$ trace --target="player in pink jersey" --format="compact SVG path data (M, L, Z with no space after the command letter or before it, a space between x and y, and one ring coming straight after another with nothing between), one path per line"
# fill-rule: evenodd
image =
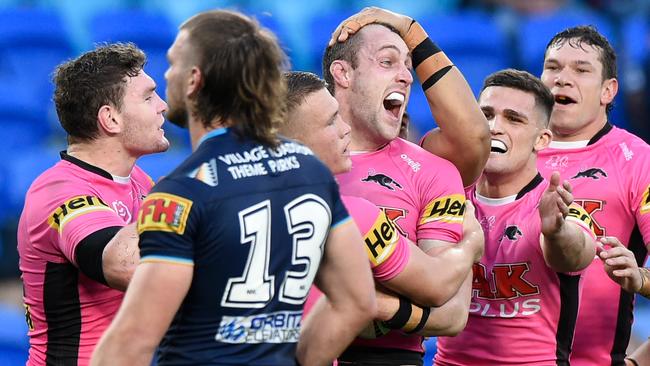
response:
M607 115L618 89L615 53L608 41L592 27L573 27L557 34L547 46L541 80L551 89L556 101L549 124L554 136L550 147L539 154L538 167L543 176L547 176L556 169L565 177L573 179L575 201L580 204L592 215L597 237L614 236L635 254L637 263L640 267L647 256L647 246L650 241L650 209L648 195L650 188L650 149L647 144L635 136L610 124ZM608 279L600 260L594 260L585 275L585 289L577 324L571 365L622 365L629 340L633 311L634 294L623 290Z
M462 182L455 166L438 156L454 161L467 184L472 183L482 168L489 152L487 125L465 80L451 62L429 38L419 24L408 17L371 7L344 21L334 33L323 59L323 72L329 88L339 103L342 117L352 125L353 171L338 177L342 193L362 197L381 207L407 238L417 243L418 247L431 256L443 256L460 238L465 197ZM422 364L422 337L396 331L375 340L358 340L340 358L340 362L382 364L390 356L393 364L404 363ZM442 127L425 138L423 144L429 151L398 138L400 122L413 81L411 71L413 67L421 80L433 115ZM452 296L462 297L468 301L472 261L447 260L438 269L441 274L451 271L456 274L441 290ZM465 282L462 292L457 289Z
M440 273L439 268L441 260L454 260L448 257L444 258L430 257L415 248L411 249L412 244L396 231L396 227L388 218L385 213L366 200L358 197L344 196L344 201L348 210L364 236L366 251L372 267L375 280L389 289L409 298L418 304L435 305L442 305L441 291L456 273ZM286 74L288 89L288 120L281 128L281 132L286 136L299 139L312 149L318 157L322 159L332 172L337 174L348 172L352 166L347 148L350 143L350 127L342 119L338 112L338 103L326 89L326 84L314 74L303 72L292 72ZM419 314L426 314L427 310L411 304L413 319L409 322L402 327L412 331L421 323L421 327L426 333L434 330L441 331L442 326L447 334L454 334L460 331L465 324L467 303L461 303L452 308L452 304L446 305L450 310L436 312L429 322ZM397 313L400 303L397 297L381 296L385 301L379 303L381 319L387 321ZM474 245L482 245L482 231L473 216L469 216L464 232L464 240L474 240ZM320 295L316 289L311 292L305 307L307 312ZM419 280L421 277L431 278L430 283L423 287ZM466 255L459 247L450 251L459 256Z
M600 240L610 248L600 251L599 256L603 261L605 271L609 277L626 291L632 293L636 292L645 297L650 299L650 270L647 268L639 268L634 253L625 247L617 238L611 237L605 237ZM630 366L645 366L650 365L650 339L640 346L630 355L625 358L625 365Z
M144 72L145 54L132 44L112 44L102 46L58 67L54 79L56 86L54 98L59 119L68 136L68 149L61 153L61 161L40 175L29 188L18 228L18 245L30 342L28 365L86 365L96 344L118 309L125 289L139 258L134 224L142 198L149 192L153 182L135 163L136 159L145 154L165 151L169 145L162 129L167 104L155 93L155 82Z
M491 126L492 152L483 173L476 186L468 190L469 197L474 202L486 236L485 255L475 267L469 321L464 331L454 338L440 337L436 365L568 365L572 336L578 309L580 288L580 271L588 266L595 254L595 236L591 229L591 219L584 209L572 202L571 187L567 180L560 184L560 174L554 173L549 182L544 181L537 170L536 162L537 152L545 148L551 140L551 134L547 127L554 101L550 91L535 77L524 71L504 70L487 77L478 101Z

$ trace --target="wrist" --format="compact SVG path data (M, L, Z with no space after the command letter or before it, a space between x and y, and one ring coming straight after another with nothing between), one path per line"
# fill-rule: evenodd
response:
M637 293L647 298L650 298L650 270L646 268L639 268L639 272L641 276L641 285Z
M408 47L409 51L413 51L421 42L428 38L428 34L426 32L422 27L417 21L413 20L406 33L403 38L404 41Z
M637 360L632 357L633 356L629 356L625 358L625 362L626 366L640 366Z

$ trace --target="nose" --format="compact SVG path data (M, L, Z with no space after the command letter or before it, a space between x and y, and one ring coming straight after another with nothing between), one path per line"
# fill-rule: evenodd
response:
M160 113L165 113L168 109L168 105L165 100L163 100L158 94L157 96L161 103Z
M501 122L498 120L501 119L497 116L495 116L490 119L488 119L488 123L490 131L491 134L494 135L498 134L502 132L501 127Z
M349 124L342 118L341 119L340 114L337 118L338 129L340 137L344 137L350 134L351 132L351 128Z
M566 71L566 68L563 68L556 74L553 81L555 86L562 87L571 85L571 81Z
M413 76L410 69L408 68L404 65L402 65L402 66L399 73L397 74L398 82L404 83L407 86L411 85L414 81Z

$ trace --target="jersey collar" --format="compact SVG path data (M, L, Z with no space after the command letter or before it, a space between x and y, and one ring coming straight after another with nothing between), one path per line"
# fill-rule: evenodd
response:
M225 127L221 127L210 131L203 135L199 141L197 147L199 146L204 142L209 139L217 136L222 135L228 132L228 128Z
M589 146L594 144L598 141L614 128L608 121L590 140L572 141L552 141L549 145L550 148L561 149L568 149L581 148Z
M66 150L60 152L61 159L69 162L73 164L78 166L83 169L99 175L103 177L111 180L115 180L113 175L106 171L96 166L90 164L72 156L68 154Z

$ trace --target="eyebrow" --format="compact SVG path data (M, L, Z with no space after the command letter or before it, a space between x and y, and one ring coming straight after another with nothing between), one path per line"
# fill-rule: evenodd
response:
M503 112L504 115L513 117L517 117L519 118L527 121L528 119L528 117L526 115L512 109L505 108Z

